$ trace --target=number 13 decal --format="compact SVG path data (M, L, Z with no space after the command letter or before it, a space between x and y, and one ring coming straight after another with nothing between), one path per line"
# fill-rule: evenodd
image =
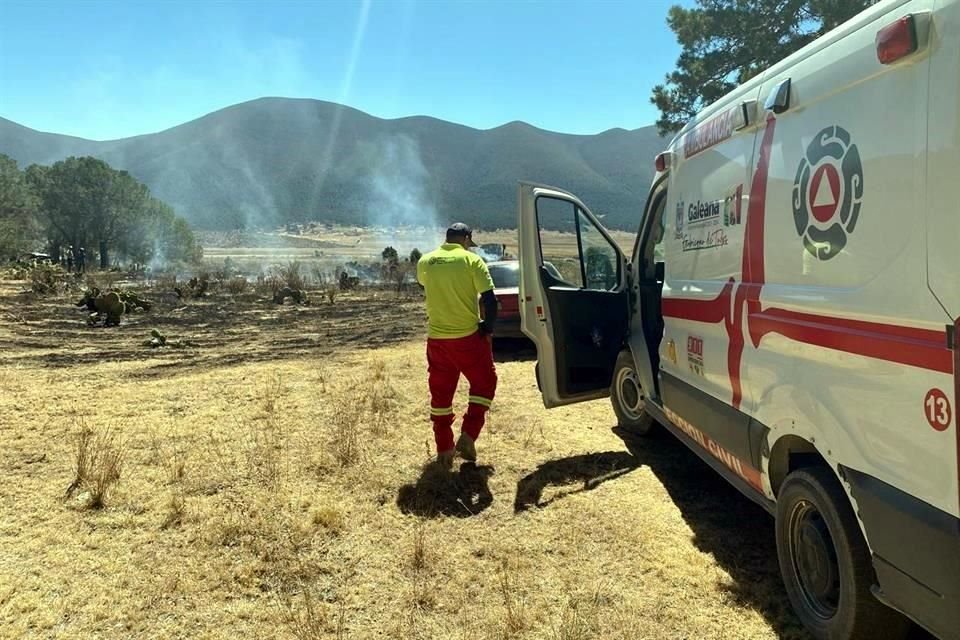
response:
M945 393L939 389L935 388L927 392L924 402L924 409L926 418L932 428L938 431L944 431L949 427L952 417L952 409L949 401Z

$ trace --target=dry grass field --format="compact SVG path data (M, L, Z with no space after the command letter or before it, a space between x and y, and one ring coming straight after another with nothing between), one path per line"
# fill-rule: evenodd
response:
M182 301L161 289L144 293L157 304L149 313L127 316L118 328L90 328L67 296L20 295L24 282L0 283L0 638L368 638L504 640L806 638L788 606L775 561L772 519L729 487L681 445L666 435L640 440L614 429L613 413L604 401L549 411L542 409L529 356L498 349L499 391L474 464L462 464L448 475L432 469L420 295L357 291L305 307L277 306L259 297L216 292L202 300ZM151 349L143 345L153 327L182 346Z
M249 273L255 273L272 263L296 260L308 265L314 265L331 272L340 264L349 260L367 261L380 259L382 250L388 245L397 248L403 258L415 247L424 253L437 247L443 240L443 230L411 229L363 229L337 226L300 235L280 234L260 234L239 238L240 245L230 242L223 243L224 238L208 238L204 248L205 261L212 266L219 266L228 258L240 268ZM548 231L543 233L541 240L545 256L574 255L578 247L574 234ZM505 245L509 254L516 257L518 248L517 230L497 230L493 231L476 231L473 239L479 244L491 243ZM614 230L610 235L628 256L633 248L635 233ZM261 241L266 238L272 241L268 247Z

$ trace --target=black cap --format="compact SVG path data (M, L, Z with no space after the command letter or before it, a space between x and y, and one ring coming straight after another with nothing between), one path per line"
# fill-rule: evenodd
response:
M451 241L455 239L464 238L466 239L466 246L471 247L476 246L472 239L472 231L470 227L464 223L460 222L456 222L449 226L446 231L446 237L447 241Z

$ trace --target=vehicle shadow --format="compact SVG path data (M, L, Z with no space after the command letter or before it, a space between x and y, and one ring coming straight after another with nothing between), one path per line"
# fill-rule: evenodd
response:
M535 344L527 338L500 337L493 340L493 346L494 362L533 361L537 360L537 354Z
M403 514L412 514L425 518L448 516L464 518L475 516L489 507L494 500L488 484L489 478L494 474L494 467L486 465L480 466L470 462L465 462L456 470L451 471L439 467L434 461L424 466L416 483L403 485L398 491L397 506Z
M776 631L779 638L790 640L812 640L812 635L805 630L793 612L784 588L777 559L773 517L730 485L681 442L661 429L644 438L621 428L614 428L613 432L620 437L639 465L646 465L659 479L694 534L693 540L698 549L713 556L717 562L732 578L732 583L723 585L736 603L754 610L764 616ZM935 640L930 634L916 626L908 636L908 640Z
M535 471L518 481L514 509L515 514L533 507L542 508L561 498L577 493L594 489L604 482L621 477L639 466L638 462L631 454L623 452L606 452L574 456L562 459L549 461L539 465ZM565 487L547 500L543 500L543 493L548 486Z
M639 465L646 465L661 482L693 533L693 541L698 549L713 556L718 564L730 575L732 581L719 587L729 592L735 603L761 613L776 631L780 639L807 640L811 638L793 613L782 583L777 560L773 518L762 508L751 501L726 482L682 443L662 430L645 437L638 436L618 427L612 430L624 443Z

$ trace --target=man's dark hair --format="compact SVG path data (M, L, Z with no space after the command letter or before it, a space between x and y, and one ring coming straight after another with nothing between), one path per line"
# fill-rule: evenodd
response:
M450 224L446 231L446 242L455 242L466 239L470 239L472 242L472 230L467 224L460 222Z
M454 242L468 238L472 238L472 234L467 232L459 231L447 230L446 235L446 242Z

